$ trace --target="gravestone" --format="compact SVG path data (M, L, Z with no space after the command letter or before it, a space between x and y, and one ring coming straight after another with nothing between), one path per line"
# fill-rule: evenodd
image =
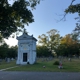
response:
M68 58L68 61L71 61L71 58Z
M15 60L13 59L15 58L11 58L11 61Z
M10 58L7 58L7 62L9 63L10 62Z

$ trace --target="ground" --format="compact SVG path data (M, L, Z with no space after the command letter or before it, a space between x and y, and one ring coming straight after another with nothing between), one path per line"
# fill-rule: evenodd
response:
M18 71L20 72L16 71L0 71L0 80L80 80L80 72L28 72Z

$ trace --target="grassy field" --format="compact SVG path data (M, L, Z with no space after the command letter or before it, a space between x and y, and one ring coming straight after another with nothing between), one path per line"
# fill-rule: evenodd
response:
M5 62L4 59L1 63L0 61L0 69L3 69L11 67L16 66L16 65L15 61L12 61L8 63L9 62Z
M73 59L70 61L69 61L66 59L65 59L62 61L63 65L63 69L59 69L58 66L59 65L54 65L52 64L56 61L58 61L58 59L54 59L50 61L42 61L42 59L38 59L37 61L38 62L32 65L16 65L20 67L12 68L13 69L8 69L8 71L42 71L46 72L44 71L58 72L80 72L80 59ZM0 69L6 68L14 66L16 66L15 61L9 63L5 63L5 62L0 65ZM45 66L45 68L42 67Z

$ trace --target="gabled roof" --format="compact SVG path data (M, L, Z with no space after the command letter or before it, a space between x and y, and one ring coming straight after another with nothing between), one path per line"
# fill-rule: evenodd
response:
M37 39L32 36L34 35L29 36L28 34L24 33L20 36L16 38L18 39L16 40L33 40L37 41Z

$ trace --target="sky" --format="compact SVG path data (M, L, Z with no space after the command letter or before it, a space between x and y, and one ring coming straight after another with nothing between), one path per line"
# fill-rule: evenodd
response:
M78 16L77 12L76 14L67 14L66 17L66 21L60 21L60 19L62 19L64 14L64 10L69 6L72 0L42 0L39 5L37 5L35 10L32 11L34 18L34 20L35 22L29 24L29 26L25 26L27 31L28 31L28 34L31 35L33 34L34 37L38 39L38 36L42 34L46 34L46 32L50 31L52 29L57 29L55 30L59 31L59 33L61 36L65 36L66 34L73 33L71 32L75 29L77 20L73 19ZM16 40L16 36L13 40L13 38L9 38L8 40L4 40L6 41L8 45L13 46L17 45L18 41ZM78 0L77 0L73 3L76 4L74 3L79 3L80 1Z

